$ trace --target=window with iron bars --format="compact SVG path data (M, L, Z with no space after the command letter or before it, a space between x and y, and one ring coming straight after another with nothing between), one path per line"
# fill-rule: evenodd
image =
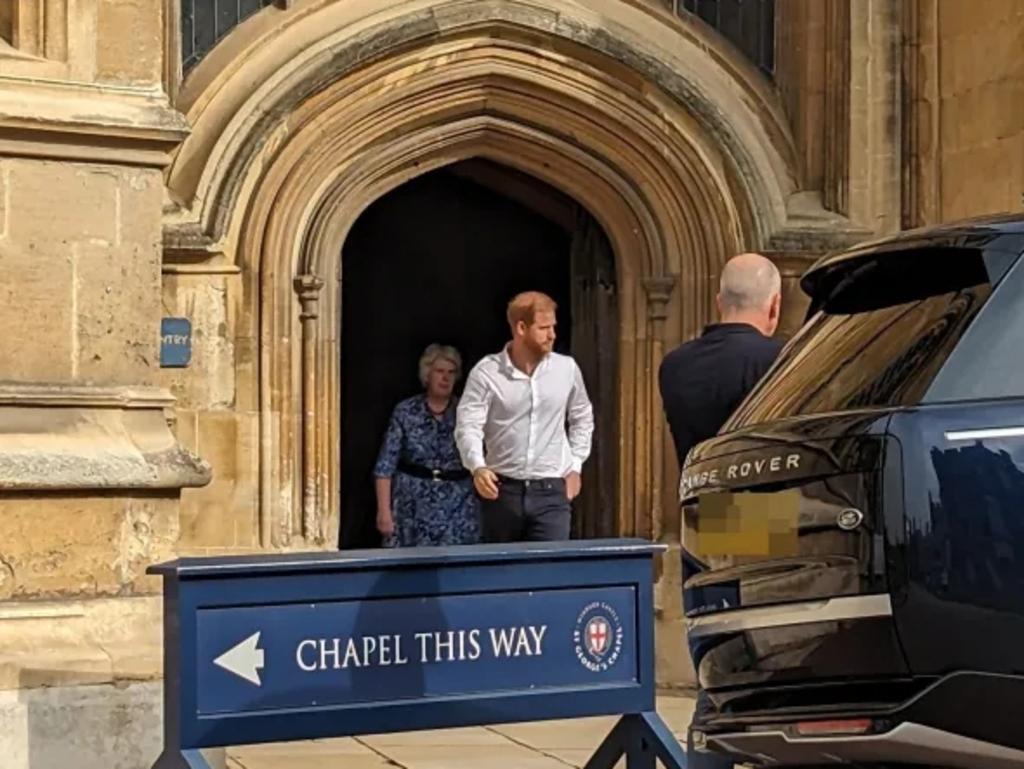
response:
M181 0L181 20L182 69L185 74L211 51L215 45L240 23L263 8L269 6L285 7L288 0Z
M769 76L773 76L774 66L775 0L661 0L679 16L688 15L695 16L715 29ZM287 6L289 0L181 0L182 71L186 74L225 36L237 25L266 6Z
M689 15L695 16L714 28L737 48L751 61L770 77L774 74L775 58L775 0L664 0L678 16Z

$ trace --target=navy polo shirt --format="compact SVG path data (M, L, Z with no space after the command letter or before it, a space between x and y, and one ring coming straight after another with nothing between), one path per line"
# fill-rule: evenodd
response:
M680 467L692 446L715 435L744 398L763 376L774 361L785 343L764 335L751 325L744 323L720 323L707 326L700 337L683 344L666 355L659 368L659 386L665 412L675 446Z

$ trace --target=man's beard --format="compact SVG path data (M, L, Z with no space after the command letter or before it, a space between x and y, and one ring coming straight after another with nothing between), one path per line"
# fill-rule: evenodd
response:
M529 339L528 345L531 352L536 356L541 357L547 354L551 351L551 347L546 343L539 343Z

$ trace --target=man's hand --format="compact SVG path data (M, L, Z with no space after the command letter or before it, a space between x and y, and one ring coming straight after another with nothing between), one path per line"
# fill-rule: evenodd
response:
M566 486L566 492L567 498L571 501L577 496L578 496L581 490L582 482L580 474L573 471L568 474L565 478Z
M484 467L476 470L473 474L473 480L474 486L477 492L483 499L494 500L498 498L498 479L495 473L488 468Z
M377 514L377 528L381 535L387 537L392 535L395 530L394 520L390 510L379 510Z

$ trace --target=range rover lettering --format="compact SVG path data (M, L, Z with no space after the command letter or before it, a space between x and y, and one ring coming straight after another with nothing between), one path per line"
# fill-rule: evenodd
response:
M836 766L1024 767L1024 265L1024 218L1006 216L908 232L818 260L800 284L812 300L807 321L716 437L691 449L680 478L685 606L690 652L713 709L695 725L695 744L755 766Z

